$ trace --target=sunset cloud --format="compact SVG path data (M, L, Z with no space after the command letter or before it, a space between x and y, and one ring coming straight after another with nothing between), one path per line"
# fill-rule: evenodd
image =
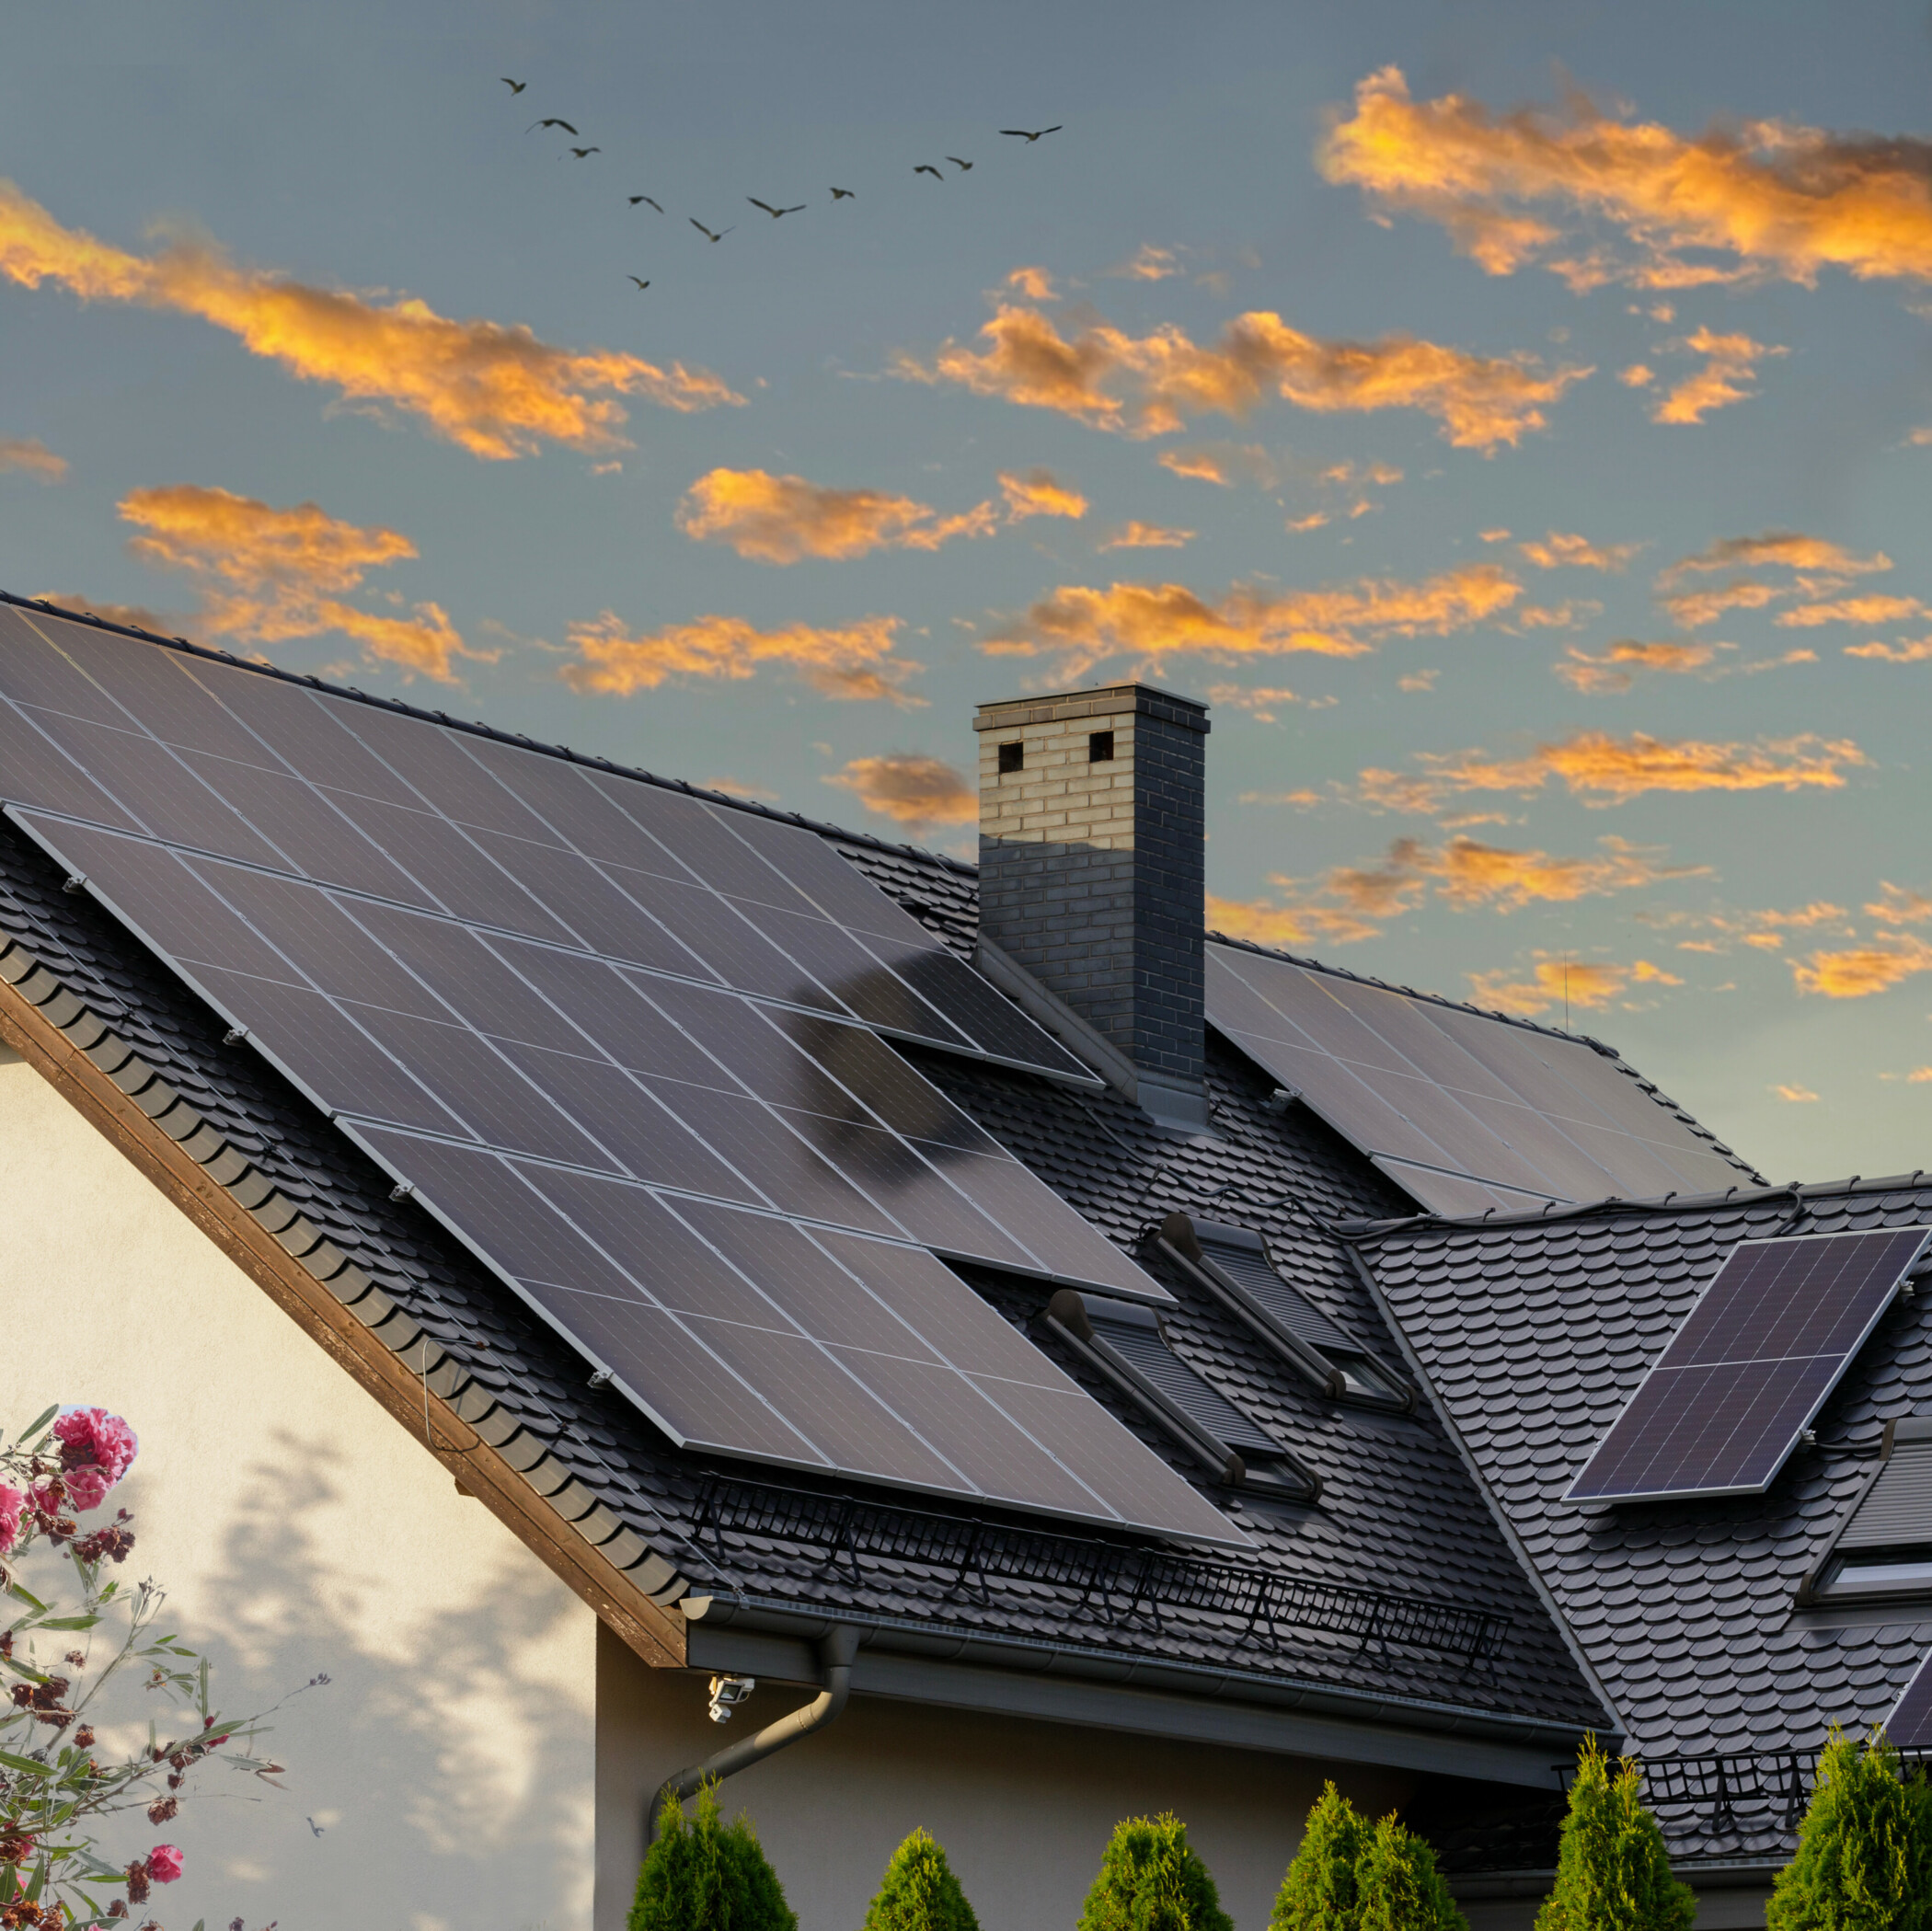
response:
M43 484L55 484L65 480L69 466L66 460L50 451L37 439L0 439L0 472L23 474Z
M744 557L779 566L809 558L845 560L883 549L935 550L955 537L990 535L997 525L994 507L989 501L966 513L949 517L914 500L874 490L822 488L801 477L717 468L696 480L677 511L677 526L693 540L722 542Z
M837 773L827 775L822 781L850 791L870 810L889 818L916 833L930 825L969 823L978 818L978 794L957 768L937 757L922 753L891 753L851 760Z
M1048 469L1035 468L1024 473L1000 472L997 478L1004 495L1006 519L1010 524L1035 516L1083 519L1089 508L1088 500L1077 490L1058 481Z
M1377 936L1382 925L1340 908L1315 906L1283 906L1264 899L1242 901L1207 893L1205 902L1206 929L1228 937L1287 949L1305 950L1314 946L1349 944Z
M1458 248L1497 276L1538 261L1579 290L1620 279L1660 289L1773 276L1809 285L1833 266L1858 279L1932 280L1932 144L1906 137L1848 136L1768 120L1685 137L1660 124L1615 120L1575 94L1561 111L1518 110L1503 118L1462 95L1415 102L1399 70L1387 66L1358 85L1352 115L1336 121L1318 149L1318 164L1328 180L1357 184L1375 205L1440 223ZM1574 224L1598 223L1631 246L1632 259L1622 260Z
M1275 487L1279 476L1265 449L1259 445L1236 445L1224 443L1166 451L1156 458L1160 466L1179 477L1232 488L1241 480L1267 489Z
M1778 1100L1788 1103L1816 1103L1820 1097L1816 1092L1803 1086L1788 1083L1773 1083L1766 1087Z
M1154 525L1135 520L1128 523L1113 532L1098 546L1100 552L1137 548L1177 548L1184 546L1197 535L1197 532Z
M283 510L217 488L180 485L133 491L118 505L121 517L141 532L128 546L144 563L186 573L199 584L202 600L193 620L201 632L267 644L332 633L352 637L374 658L440 682L455 682L454 658L493 661L495 654L467 648L439 604L420 602L409 618L377 615L343 601L371 571L418 556L415 545L400 533L380 527L363 528L330 517L312 501Z
M1027 299L1041 302L1053 302L1059 299L1048 271L1041 267L1020 267L1011 271L1006 278L1006 284Z
M1516 599L1522 587L1494 565L1469 565L1419 582L1365 579L1347 588L1309 592L1278 592L1236 585L1213 603L1176 583L1115 583L1105 589L1064 585L988 638L983 648L996 655L1052 654L1063 660L1063 674L1074 675L1107 659L1123 655L1146 661L1190 653L1222 661L1299 651L1350 657L1368 652L1379 637L1447 634L1497 616Z
M1663 741L1638 732L1623 739L1598 732L1581 732L1561 743L1546 745L1519 759L1491 759L1480 752L1418 754L1419 774L1369 768L1360 773L1354 796L1372 808L1433 814L1452 797L1484 791L1534 795L1554 779L1590 806L1612 806L1650 792L1746 791L1844 787L1846 768L1869 765L1871 760L1850 740L1827 740L1811 733L1754 744L1691 741Z
M1773 531L1756 536L1724 539L1668 567L1655 580L1665 609L1682 628L1699 628L1733 609L1758 610L1800 595L1816 596L1841 589L1857 577L1892 570L1893 561L1881 551L1864 557L1827 540L1793 532ZM1768 582L1742 573L1708 589L1678 589L1688 579L1730 570L1752 572L1771 569L1793 571L1790 581ZM1797 618L1800 624L1838 620L1827 615ZM1850 606L1812 605L1819 610ZM1892 600L1874 600L1884 608Z
M1838 999L1865 997L1886 990L1918 973L1932 970L1932 944L1908 934L1898 938L1842 950L1813 952L1805 962L1791 961L1797 991Z
M1138 338L1096 319L1067 337L1041 311L1003 301L980 332L981 351L949 339L927 363L902 353L892 372L907 380L960 385L973 393L1068 415L1095 428L1147 437L1177 431L1193 418L1215 413L1241 420L1271 396L1324 414L1413 408L1436 419L1452 444L1490 451L1548 425L1544 410L1592 371L1578 366L1547 370L1531 357L1489 358L1400 335L1368 342L1326 341L1297 332L1271 311L1236 316L1213 345L1197 345L1174 324Z
M1903 663L1922 661L1932 658L1932 635L1923 638L1892 643L1874 640L1862 645L1844 647L1844 654L1853 657Z
M175 237L152 255L131 254L60 224L11 183L0 179L0 274L29 289L55 283L84 301L117 302L196 316L237 337L252 353L272 360L297 379L329 385L352 403L420 417L438 434L481 458L506 459L531 454L546 442L588 452L624 446L625 408L616 397L636 396L681 413L743 401L718 377L674 362L667 369L622 351L567 351L545 343L525 327L445 318L414 297L377 302L353 293L312 287L269 271L242 267L208 242Z
M1594 655L1571 645L1565 659L1551 665L1552 672L1586 695L1621 694L1632 688L1637 672L1695 675L1706 683L1742 675L1754 675L1780 668L1818 662L1817 652L1801 647L1777 656L1746 660L1719 654L1736 651L1737 646L1729 642L1695 645L1623 640L1612 644L1605 651Z
M742 683L766 667L788 670L826 697L857 700L881 699L904 707L926 702L905 692L902 685L924 665L893 653L901 619L891 616L870 616L843 627L819 627L800 623L762 631L744 619L711 615L635 636L615 614L606 610L592 621L571 624L568 635L578 659L559 671L562 681L581 695L627 696L669 684Z
M1642 960L1629 967L1558 959L1537 953L1528 979L1513 977L1508 969L1467 975L1475 1003L1518 1017L1533 1017L1565 1008L1600 1009L1616 999L1635 983L1679 986L1684 981Z
M1828 624L1883 625L1926 615L1926 606L1917 598L1872 594L1800 605L1778 614L1775 621L1780 627L1814 627Z
M1516 546L1524 558L1540 569L1585 568L1609 572L1621 571L1644 546L1639 543L1599 546L1580 534L1551 532L1540 542L1523 542Z
M1783 347L1759 343L1744 333L1719 335L1703 327L1673 347L1707 357L1705 367L1677 384L1660 398L1650 411L1651 420L1663 424L1699 425L1711 411L1748 399L1754 393L1757 362L1789 352Z
M1151 244L1143 244L1135 255L1127 261L1105 272L1111 277L1146 282L1156 282L1183 273L1172 249L1160 247Z
M1880 881L1880 898L1863 906L1867 914L1880 922L1893 925L1922 923L1932 918L1932 896L1898 887L1887 881Z

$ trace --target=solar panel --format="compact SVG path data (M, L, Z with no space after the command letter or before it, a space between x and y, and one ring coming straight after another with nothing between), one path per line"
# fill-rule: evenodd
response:
M1544 1203L1722 1190L1747 1172L1670 1110L1650 1099L1616 1063L1584 1044L1230 946L1207 946L1208 1021L1434 1213L1458 1215Z
M1923 1251L1930 1228L1907 1227L1740 1242L1731 1251L1566 1494L1570 1500L1597 1502L1762 1493L1768 1487Z
M1932 1746L1932 1653L1917 1667L1884 1725L1888 1741L1899 1748Z
M1248 1539L926 1251L728 1205L680 1198L638 1184L357 1122L344 1125L390 1171L408 1176L423 1204L476 1249L680 1444L1225 1544Z
M941 1253L1155 1302L1167 1294L876 1036L879 1031L1043 1070L1030 1026L819 839L794 827L715 811L696 799L256 674L0 606L0 795L17 822L126 925L682 1443L1176 1535L1242 1544L1241 1533L1033 1350L934 1256Z
M782 1003L857 1018L881 1031L1093 1089L1102 1083L811 831L496 740L7 605L0 607L0 693L13 701L0 727L7 799L453 916Z

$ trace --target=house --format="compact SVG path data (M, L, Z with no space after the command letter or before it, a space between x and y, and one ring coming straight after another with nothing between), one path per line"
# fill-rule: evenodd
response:
M1925 1652L1908 1542L1931 1358L1917 1302L1885 1296L1760 1494L1575 1506L1562 1497L1739 1240L1916 1226L1932 1202L1915 1182L1777 1190L1600 1044L1202 934L1205 708L1133 684L983 706L979 868L15 598L0 603L0 1111L10 1408L97 1400L133 1421L141 1550L237 1705L259 1706L326 1672L276 1718L291 1787L183 1811L186 1914L334 1925L619 1927L657 1799L708 1764L752 1815L808 1931L855 1925L894 1844L919 1823L941 1838L986 1925L1071 1924L1117 1817L1170 1807L1185 1816L1238 1923L1259 1925L1324 1778L1435 1838L1478 1925L1524 1924L1547 1874L1560 1768L1590 1732L1643 1751L1707 1925L1755 1922L1790 1819L1758 1790L1829 1728L1892 1711Z

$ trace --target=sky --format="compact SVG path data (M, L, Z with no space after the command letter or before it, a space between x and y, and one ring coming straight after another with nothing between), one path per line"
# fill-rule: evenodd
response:
M1932 1167L1932 796L1921 745L1931 673L1932 10L1915 5L1437 3L751 4L643 7L533 0L270 9L177 0L8 10L0 124L0 584L962 856L973 853L972 707L989 699L1139 677L1208 701L1211 926L1605 1039L1776 1181Z

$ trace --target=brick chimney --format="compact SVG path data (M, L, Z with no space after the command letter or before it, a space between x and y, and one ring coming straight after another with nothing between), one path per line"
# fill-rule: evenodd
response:
M1073 1010L1114 1055L1106 1070L1162 1123L1199 1131L1208 1124L1203 1082L1204 754L1207 707L1144 684L1126 684L979 706L981 927L995 966L1011 960Z

